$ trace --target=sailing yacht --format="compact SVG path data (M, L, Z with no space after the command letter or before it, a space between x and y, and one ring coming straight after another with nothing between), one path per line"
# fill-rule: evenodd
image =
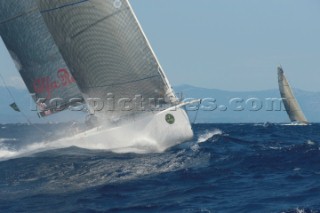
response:
M183 107L186 103L181 103L176 96L167 78L138 21L128 0L0 0L0 34L26 85L38 106L39 116L43 117L58 113L75 105L84 104L89 114L95 120L95 128L78 134L71 138L63 140L76 140L86 144L92 141L112 149L130 147L137 143L144 147L152 147L157 151L162 151L174 145L193 138L193 132L187 115Z
M292 123L297 124L303 125L304 124L308 124L308 122L303 112L302 111L300 106L296 99L288 82L284 74L284 72L281 66L279 66L277 70L278 70L278 81L280 93L287 113Z

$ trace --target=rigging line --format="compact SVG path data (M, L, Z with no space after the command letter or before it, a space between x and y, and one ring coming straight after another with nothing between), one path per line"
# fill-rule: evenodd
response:
M196 122L199 110L200 109L196 110L196 113L194 119L192 123L195 124L195 122Z
M2 75L1 74L0 72L0 77L7 91L14 103L16 103L16 101L12 93L8 87ZM20 110L20 112L24 117L27 121L29 123L27 124L32 124L28 117Z
M196 111L196 113L194 119L192 123L195 124L196 120L197 120L198 114L200 110L202 99L199 103L199 107Z
M5 82L5 81L2 75L1 74L0 72L0 77L8 93L14 102L16 102L14 97L10 90L9 89L6 83Z

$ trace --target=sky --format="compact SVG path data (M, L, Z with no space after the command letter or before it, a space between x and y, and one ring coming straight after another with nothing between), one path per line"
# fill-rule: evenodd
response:
M195 86L233 91L249 91L271 89L277 88L277 66L281 64L289 81L293 87L309 91L320 91L319 77L320 71L320 0L271 0L265 1L241 0L131 0L132 5L141 24L162 66L172 85L190 84ZM8 84L16 87L25 88L18 75L4 45L0 41L0 72Z

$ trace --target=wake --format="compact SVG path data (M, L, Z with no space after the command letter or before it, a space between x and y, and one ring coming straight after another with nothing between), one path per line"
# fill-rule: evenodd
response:
M69 148L72 147L76 147L88 150L97 150L108 151L120 154L131 153L141 154L158 153L165 151L165 149L156 141L147 135L137 133L138 132L127 129L122 135L117 134L116 137L108 137L98 136L94 138L97 140L89 140L87 136L93 136L98 135L96 130L89 131L71 136L65 136L59 139L47 141L43 140L39 142L33 142L20 146L14 146L14 144L19 144L12 141L9 143L3 143L7 140L5 138L1 139L0 137L0 161L9 160L9 159L25 157L38 153L52 150Z
M83 140L79 140L76 136L75 138L64 138L54 141L49 141L37 142L26 145L19 148L13 148L3 144L0 145L0 161L2 161L17 158L26 157L34 154L57 149L62 149L72 147L76 147L85 149L90 150L101 150L110 151L116 153L130 153L145 154L149 153L156 152L156 149L152 146L153 142L147 139L143 140L137 140L132 142L133 145L129 147L125 146L126 142L124 140L123 144L119 144L119 148L110 147L106 141L106 143L92 142L87 141Z

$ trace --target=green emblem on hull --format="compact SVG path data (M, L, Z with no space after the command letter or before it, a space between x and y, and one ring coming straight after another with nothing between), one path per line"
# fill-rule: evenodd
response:
M172 124L174 124L175 120L175 117L171 114L167 114L165 118L167 122L167 123Z

